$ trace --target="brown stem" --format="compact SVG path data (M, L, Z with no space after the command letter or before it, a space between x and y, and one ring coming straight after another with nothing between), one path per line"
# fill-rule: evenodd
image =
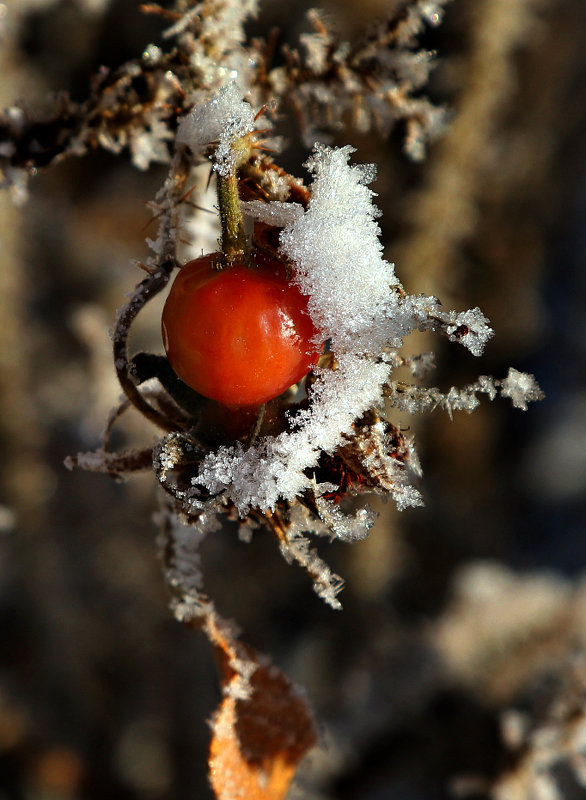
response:
M130 402L146 417L159 427L167 431L177 431L179 426L168 419L145 400L130 375L129 369L128 346L128 335L131 325L138 314L150 299L161 291L168 282L173 263L161 265L157 273L147 278L139 284L129 301L122 307L117 320L113 340L113 349L115 367L120 385Z

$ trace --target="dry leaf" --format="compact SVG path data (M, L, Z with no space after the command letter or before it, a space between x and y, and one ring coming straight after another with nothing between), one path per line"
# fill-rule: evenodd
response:
M316 742L317 737L313 718L301 693L269 659L233 638L228 628L218 624L218 617L209 620L204 629L216 648L222 676L223 699L213 719L213 734L210 747L209 768L210 781L218 800L283 800L299 763Z

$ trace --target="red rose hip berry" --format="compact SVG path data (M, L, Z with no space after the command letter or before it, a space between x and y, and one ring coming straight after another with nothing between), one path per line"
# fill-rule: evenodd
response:
M170 364L181 379L200 394L229 406L246 406L259 405L277 396L302 378L317 362L321 350L312 342L317 332L307 312L307 298L287 280L284 266L279 261L260 254L255 257L253 267L237 261L224 269L215 269L213 265L221 259L221 254L213 253L189 262L181 269L172 286L163 310L162 321L163 342Z

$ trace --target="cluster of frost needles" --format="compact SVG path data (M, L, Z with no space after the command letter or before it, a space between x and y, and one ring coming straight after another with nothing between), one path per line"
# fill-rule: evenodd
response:
M311 198L306 209L291 203L253 201L244 205L246 213L281 228L280 245L283 252L295 265L294 281L309 298L309 312L318 331L319 343L328 340L335 357L335 367L318 370L308 407L289 420L289 428L278 435L266 436L253 445L223 446L205 456L192 485L233 503L242 518L252 510L272 512L280 500L292 501L310 489L316 499L333 488L331 484L316 482L313 471L322 453L332 453L353 433L353 426L368 410L381 408L389 394L391 374L398 362L397 351L406 335L417 330L438 330L479 356L493 332L479 308L460 313L443 311L437 298L406 295L395 276L393 265L384 260L373 190L368 187L376 175L376 166L350 164L353 147L331 148L317 144L306 166L312 175ZM180 140L195 152L213 140L220 141L214 160L221 170L227 159L226 138L249 133L253 114L234 83L214 95L180 124ZM400 508L422 504L419 492L398 475L395 499ZM534 381L528 380L529 393L536 393ZM213 132L206 143L201 130ZM347 525L339 528L347 535Z

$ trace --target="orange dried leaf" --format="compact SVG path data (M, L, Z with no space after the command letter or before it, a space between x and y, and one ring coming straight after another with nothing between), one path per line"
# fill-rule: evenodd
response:
M210 781L218 800L284 800L299 763L316 742L316 732L312 715L299 691L270 660L237 641L226 637L226 631L207 625L207 632L216 647L223 675L222 684L224 698L214 717L209 760Z

